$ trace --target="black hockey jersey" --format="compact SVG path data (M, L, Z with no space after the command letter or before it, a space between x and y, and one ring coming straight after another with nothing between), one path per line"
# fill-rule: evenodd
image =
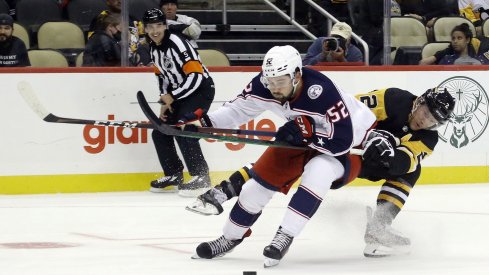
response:
M408 91L396 88L387 88L389 89L377 90L369 93L356 95L356 97L374 112L378 125L374 128L388 131L400 139L400 144L396 149L395 164L387 171L382 171L377 166L376 173L381 178L385 178L389 175L393 176L416 172L419 174L421 168L420 164L421 160L430 155L433 151L438 141L438 133L434 130L420 130L414 131L409 128L408 123L409 118L414 102L417 97ZM369 167L369 163L364 163L363 166Z

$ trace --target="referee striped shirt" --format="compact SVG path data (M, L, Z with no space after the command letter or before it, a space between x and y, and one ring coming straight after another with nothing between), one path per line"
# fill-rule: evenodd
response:
M176 34L166 31L163 39L161 45L157 45L153 43L150 44L151 59L155 67L155 72L158 77L160 91L161 95L167 94L171 94L175 100L181 99L189 96L197 90L205 78L210 78L207 68L202 63L196 49L192 47L186 39Z

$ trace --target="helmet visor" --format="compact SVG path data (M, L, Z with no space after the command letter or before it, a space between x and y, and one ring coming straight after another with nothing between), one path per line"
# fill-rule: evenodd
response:
M292 84L292 79L288 76L267 77L264 77L262 76L261 80L266 89L270 88L274 89L285 88Z

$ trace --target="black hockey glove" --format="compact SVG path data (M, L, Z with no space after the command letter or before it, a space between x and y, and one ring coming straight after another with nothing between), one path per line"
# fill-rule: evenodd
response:
M275 136L275 141L284 141L292 145L297 146L306 146L312 142L315 135L315 124L313 118L309 116L302 115L297 117L293 120L289 121L280 127Z
M376 137L383 137L387 139L394 147L396 147L400 144L400 140L388 131L377 129L373 129L369 131L368 131L366 135L366 137L362 144L362 148L366 148L366 144L371 140Z
M383 136L377 136L369 140L365 146L363 155L362 156L363 160L367 162L367 166L390 168L394 160L395 152L395 146L389 140L389 139Z
M213 127L212 123L208 115L206 110L200 108L195 111L191 113L188 113L184 115L178 121L176 125L176 126L186 130L191 130L191 127L187 127L187 126L208 127Z

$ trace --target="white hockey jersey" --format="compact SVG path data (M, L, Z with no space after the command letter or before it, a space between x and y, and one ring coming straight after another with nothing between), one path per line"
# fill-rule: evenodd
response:
M375 116L366 106L349 94L343 93L328 77L317 71L304 67L302 74L303 87L293 99L283 104L274 98L269 90L260 81L261 73L254 77L241 94L215 111L208 113L214 127L225 128L234 128L256 117L265 111L268 110L288 120L292 120L301 115L307 115L314 119L316 127L316 136L309 146L325 154L336 156L347 153L350 149L361 144L367 131L376 121Z

